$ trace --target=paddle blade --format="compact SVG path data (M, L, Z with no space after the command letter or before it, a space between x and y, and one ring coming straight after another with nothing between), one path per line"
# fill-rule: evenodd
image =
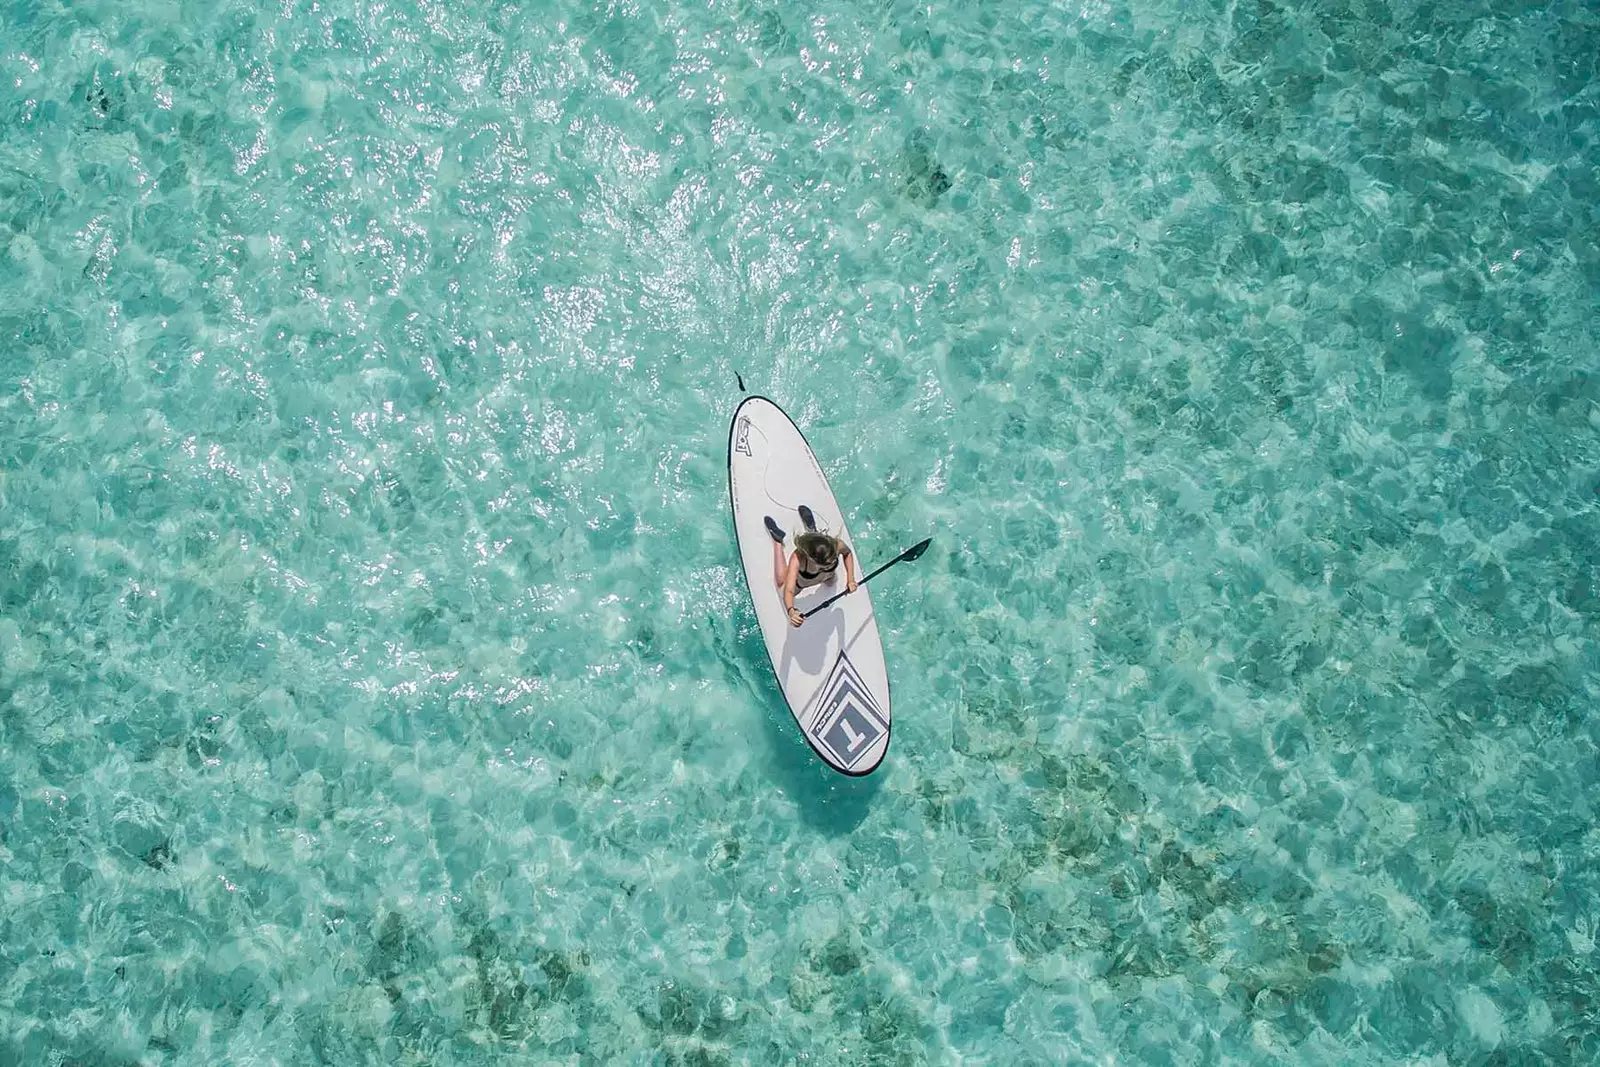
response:
M908 562L917 560L926 550L931 543L931 537L920 542L904 552L899 558L899 560Z

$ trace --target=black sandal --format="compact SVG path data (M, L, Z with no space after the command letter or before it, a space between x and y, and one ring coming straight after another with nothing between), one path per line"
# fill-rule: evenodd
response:
M771 516L764 516L764 523L769 534L775 542L781 544L785 538L785 532L779 527Z

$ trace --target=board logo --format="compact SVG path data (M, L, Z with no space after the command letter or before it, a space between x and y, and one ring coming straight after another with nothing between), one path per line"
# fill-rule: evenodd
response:
M858 764L888 730L885 718L867 686L842 651L832 671L820 691L822 695L810 728L811 735L819 747L842 767L849 769Z
M738 424L735 442L735 451L753 457L749 439L751 427L751 420L747 417L742 417Z

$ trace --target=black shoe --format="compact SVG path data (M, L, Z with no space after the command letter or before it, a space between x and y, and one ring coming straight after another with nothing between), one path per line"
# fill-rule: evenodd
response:
M779 527L771 516L764 516L764 523L769 534L777 543L781 544L785 538L785 532Z
M808 506L803 504L798 507L798 514L803 525L808 532L817 532L817 527L813 513Z

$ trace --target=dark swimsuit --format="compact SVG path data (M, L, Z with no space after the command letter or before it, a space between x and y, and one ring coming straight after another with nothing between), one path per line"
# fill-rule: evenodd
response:
M796 590L807 588L825 582L837 572L839 560L836 556L833 566L825 569L809 572L805 569L804 562L809 560L802 552L801 556L802 562L798 572Z

